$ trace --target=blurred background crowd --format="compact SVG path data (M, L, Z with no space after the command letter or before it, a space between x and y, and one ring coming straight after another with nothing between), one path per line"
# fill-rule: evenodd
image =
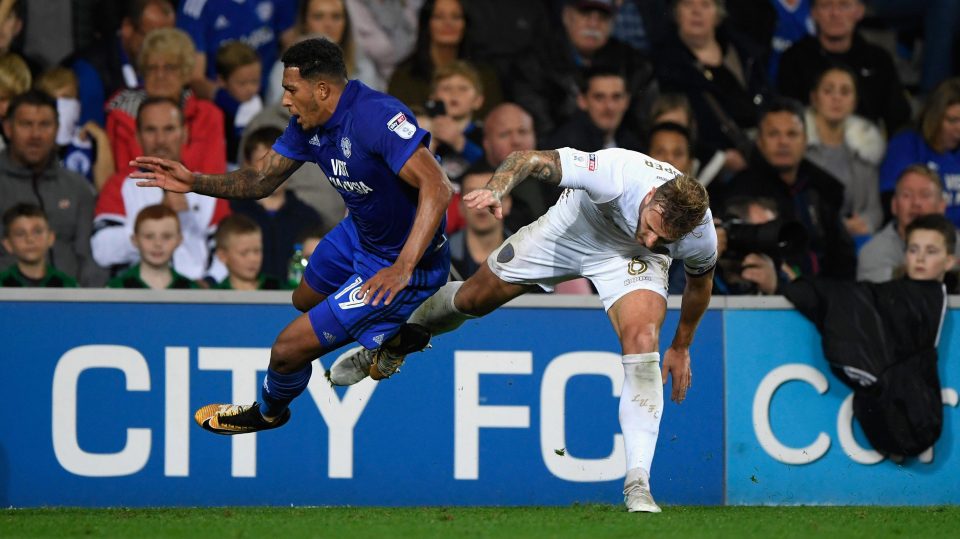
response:
M641 151L696 176L708 188L719 231L721 256L713 290L721 294L773 293L769 275L815 275L882 282L902 275L905 229L916 217L937 212L960 224L960 1L941 0L0 0L0 211L3 215L0 286L273 289L293 287L317 242L345 215L341 199L316 165L306 164L270 197L255 201L231 201L136 187L128 161L138 154L180 159L191 171L218 173L258 162L287 124L290 115L281 104L282 50L299 40L322 35L342 46L350 77L400 98L432 134L431 147L459 191L447 212L455 278L467 278L508 235L543 215L560 193L534 181L522 183L505 204L505 221L462 207L459 195L481 187L511 151L570 146L588 152L612 147ZM590 284L579 280L558 289L562 293L590 293ZM671 292L683 290L683 271L671 273Z

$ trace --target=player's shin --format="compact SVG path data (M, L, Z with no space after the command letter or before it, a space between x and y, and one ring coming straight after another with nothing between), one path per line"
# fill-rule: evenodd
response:
M415 310L408 321L409 324L416 324L424 327L434 336L452 331L458 328L466 321L476 317L460 312L453 303L457 292L464 283L460 281L453 281L447 283Z
M624 382L619 405L619 418L624 439L628 470L635 468L642 468L649 474L651 463L654 455L663 405L663 387L659 363L660 355L657 351L652 353L624 355L622 360L624 371Z
M261 396L263 404L260 410L265 419L272 419L280 416L292 400L301 394L307 386L312 372L312 363L308 363L303 369L289 374L283 374L268 368L261 390Z

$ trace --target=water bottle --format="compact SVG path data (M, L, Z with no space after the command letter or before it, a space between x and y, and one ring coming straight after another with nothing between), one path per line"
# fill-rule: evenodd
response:
M294 251L290 259L288 267L288 280L291 286L295 287L298 286L301 280L304 270L308 263L308 259L304 256L302 244L294 244Z

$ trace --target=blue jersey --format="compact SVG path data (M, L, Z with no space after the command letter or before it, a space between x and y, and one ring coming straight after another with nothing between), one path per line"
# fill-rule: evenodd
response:
M918 131L909 128L890 139L884 160L881 165L879 177L879 188L881 193L894 191L899 177L908 166L915 164L925 165L938 173L941 178L944 198L947 203L946 215L956 226L960 227L960 148L940 154L932 149Z
M776 81L778 72L780 57L792 44L807 36L815 35L816 31L814 23L810 15L812 0L801 0L795 5L791 7L782 0L770 0L774 7L777 15L777 21L772 40L768 72L771 80Z
M281 7L284 12L289 9L287 0L185 0L181 5L176 21L177 27L189 34L199 52L204 53L207 59L206 70L207 77L212 80L216 79L215 59L218 48L227 41L240 40L254 48L257 52L262 63L265 83L271 66L275 63L278 57L277 33L274 27L277 7ZM290 16L284 15L279 17L280 21L288 20Z
M359 81L353 80L346 85L333 115L323 126L305 132L293 117L282 135L273 146L274 151L290 159L315 162L342 196L353 220L360 244L367 252L391 261L397 258L408 236L416 215L419 191L398 177L400 170L416 150L429 145L430 134L418 126L410 110L395 98L371 89ZM443 218L424 256L425 263L445 240L442 233L446 226Z

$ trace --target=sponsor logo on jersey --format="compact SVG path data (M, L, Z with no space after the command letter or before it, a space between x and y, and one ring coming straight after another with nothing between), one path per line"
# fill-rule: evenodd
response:
M338 303L338 306L343 310L358 308L364 306L363 298L360 295L360 286L362 283L362 277L357 277L351 284L334 296L334 299L339 300L345 295L347 295L347 300Z
M342 137L340 141L340 146L343 156L348 159L352 156L352 143L348 137Z
M645 273L648 267L647 263L639 257L633 257L628 264L627 270L629 275L639 275Z
M270 21L273 16L274 7L272 1L263 1L258 3L255 9L257 15L261 22L266 23Z
M374 336L372 340L378 345L382 345L383 343L384 338L384 334L381 334Z
M214 23L215 30L222 30L228 28L230 24L229 20L225 16L221 15L217 17Z
M596 154L592 153L588 155L588 170L592 172L596 170L597 166L597 159Z
M308 143L311 145L317 146L321 146L321 142L318 135L316 133L314 136L309 139Z
M387 122L388 131L389 130L397 134L401 138L405 140L411 139L416 132L416 128L407 118L403 112L399 112Z

